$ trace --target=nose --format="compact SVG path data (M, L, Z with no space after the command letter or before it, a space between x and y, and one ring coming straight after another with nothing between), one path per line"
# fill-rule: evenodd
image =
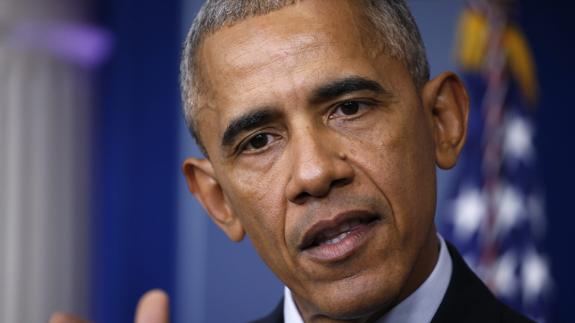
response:
M287 199L292 202L298 204L302 204L310 198L320 198L328 195L332 189L349 184L353 181L354 175L354 170L350 163L348 157L338 143L327 135L322 137L317 134L308 133L298 138L292 138L290 154L292 172L286 190Z

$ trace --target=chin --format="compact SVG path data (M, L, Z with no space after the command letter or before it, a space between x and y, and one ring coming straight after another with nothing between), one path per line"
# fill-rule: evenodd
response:
M373 299L363 295L359 295L345 301L336 301L326 304L325 309L321 311L321 315L332 319L345 320L350 320L370 317L375 315L379 316L387 312L395 303L390 300L387 300L379 298Z
M384 314L398 302L401 284L397 284L397 280L381 281L381 273L379 279L375 281L367 279L358 282L358 278L352 279L330 287L323 293L317 295L315 303L321 316L325 316L334 319L355 319L369 317L377 314L377 316Z

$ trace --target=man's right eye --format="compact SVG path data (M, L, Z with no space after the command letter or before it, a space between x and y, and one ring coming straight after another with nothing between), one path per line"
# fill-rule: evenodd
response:
M260 133L255 135L249 139L240 147L240 151L246 151L248 152L261 150L265 148L267 146L274 140L275 140L275 136L269 133Z

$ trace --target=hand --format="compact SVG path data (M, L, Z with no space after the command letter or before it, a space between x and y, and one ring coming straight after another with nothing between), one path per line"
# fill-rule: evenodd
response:
M135 318L135 323L169 323L169 299L166 293L160 290L151 290L144 294L140 299L137 308Z
M89 323L89 322L80 318L67 313L57 312L52 315L49 321L49 323Z
M169 300L167 294L160 290L151 290L143 295L140 299L137 308L135 318L135 323L169 323ZM86 320L69 314L61 313L55 313L50 319L49 323L89 323Z

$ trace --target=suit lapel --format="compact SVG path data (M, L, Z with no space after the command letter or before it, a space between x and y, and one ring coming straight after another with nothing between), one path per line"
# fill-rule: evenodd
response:
M282 297L282 299L276 307L271 313L266 316L262 318L252 322L253 323L282 323L284 322L284 318L283 307L284 300Z

